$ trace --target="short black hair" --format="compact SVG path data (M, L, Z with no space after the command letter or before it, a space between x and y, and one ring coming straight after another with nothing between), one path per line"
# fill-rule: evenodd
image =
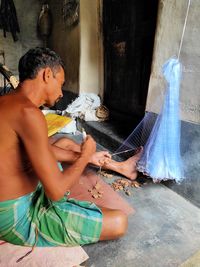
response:
M48 48L37 47L31 49L23 55L19 61L18 69L19 73L19 78L20 82L22 82L27 79L34 79L37 75L39 70L43 68L50 67L52 70L54 74L55 74L61 66L64 70L64 64L60 56L53 51Z

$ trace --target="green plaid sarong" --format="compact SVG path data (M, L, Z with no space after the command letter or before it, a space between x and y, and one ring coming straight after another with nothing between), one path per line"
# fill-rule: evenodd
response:
M72 199L67 196L58 201L52 201L45 196L43 188L40 184L36 190L36 191L16 199L0 202L0 240L4 240L13 244L27 246L33 246L35 245L39 247L52 246L71 246L88 244L97 242L99 239L102 227L102 212L94 203Z

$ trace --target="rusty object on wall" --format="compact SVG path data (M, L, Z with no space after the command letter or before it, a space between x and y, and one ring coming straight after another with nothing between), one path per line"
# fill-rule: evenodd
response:
M113 46L116 54L121 57L125 55L126 51L126 43L127 42L123 41L118 43L113 43Z
M42 37L43 41L43 44L45 48L47 45L47 40L51 33L52 29L52 15L48 4L46 3L44 3L41 8L41 10L38 19L38 32L41 37Z
M68 26L68 27L77 25L79 21L79 7L80 5L79 0L63 0L62 14L63 20L66 26Z

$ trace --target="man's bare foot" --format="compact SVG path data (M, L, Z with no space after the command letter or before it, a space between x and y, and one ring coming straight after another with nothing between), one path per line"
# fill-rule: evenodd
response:
M90 161L90 163L96 166L101 167L105 164L107 163L111 160L111 156L109 152L107 151L100 151L95 153L94 153L91 158Z
M105 169L109 169L121 174L128 178L132 180L135 180L137 177L138 171L137 173L136 164L137 163L141 156L143 151L143 147L140 147L137 151L137 153L136 154L125 161L121 162L117 162L112 160L107 164L104 165Z
M137 177L138 173L136 167L136 165L141 156L143 151L143 147L141 147L137 150L136 154L131 157L122 163L124 163L124 165L122 167L123 171L124 172L120 174L122 174L128 178L132 180L135 180Z

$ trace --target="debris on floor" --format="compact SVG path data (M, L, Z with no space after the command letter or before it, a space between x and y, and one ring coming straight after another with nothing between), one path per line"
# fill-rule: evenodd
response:
M116 180L111 184L111 186L114 190L115 191L121 191L123 190L129 197L131 194L130 188L132 187L136 187L137 188L141 187L141 184L134 180L135 181L130 181L124 178L125 179L121 178Z
M106 178L113 178L114 175L110 173L106 172L108 171L104 171L100 170L102 171L98 171L98 175L101 175L105 177Z
M93 198L97 199L98 198L102 198L103 194L103 191L99 189L101 189L101 187L100 183L97 182L95 186L92 187L94 188L88 189L88 192L90 192Z
M132 181L126 178L120 178L116 180L115 181L110 183L111 187L115 190L113 191L124 191L126 195L130 196L132 194L130 190L131 186L133 189L133 187L137 188L141 187L142 184L146 184L142 182L142 183L137 182L136 180ZM106 178L110 179L114 178L114 174L111 172L103 170L99 170L97 174ZM94 192L93 196L94 195L93 197L96 198L96 194Z

